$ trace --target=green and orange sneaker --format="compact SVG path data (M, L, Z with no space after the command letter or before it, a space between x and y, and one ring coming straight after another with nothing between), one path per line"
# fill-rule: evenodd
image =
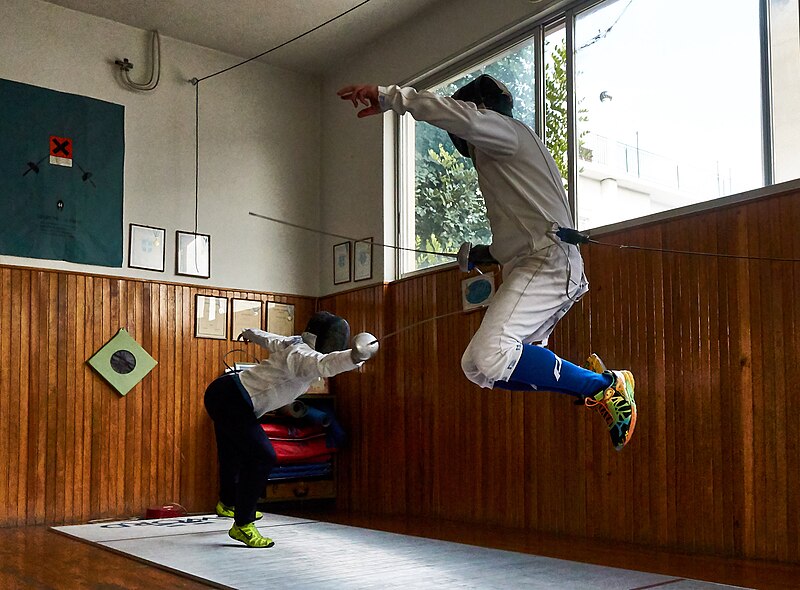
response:
M274 542L271 538L263 537L252 522L242 526L234 525L229 531L229 537L242 542L250 547L259 548L266 548L274 546Z
M637 417L637 409L634 397L634 388L635 384L633 375L628 371L605 371L613 377L612 385L592 397L587 397L584 403L587 408L596 410L604 419L608 426L612 442L616 450L620 451L630 440L635 428Z
M216 514L221 517L234 518L235 512L235 506L228 506L220 501L216 504L215 510ZM255 519L260 520L264 515L259 511L255 511Z

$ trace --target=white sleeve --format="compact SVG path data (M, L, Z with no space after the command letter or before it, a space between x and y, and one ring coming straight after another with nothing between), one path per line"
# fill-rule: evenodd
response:
M311 349L305 350L298 347L287 354L287 363L289 371L298 377L310 379L327 378L360 367L363 363L353 363L350 350L338 351L326 354L319 353Z
M271 333L262 330L249 328L242 332L242 336L248 340L255 343L271 352L276 352L300 341L300 336L284 336Z
M505 157L513 155L519 147L519 139L514 125L508 117L487 109L481 111L472 103L440 96L428 91L417 92L414 88L393 85L386 87L378 86L380 104L383 111L392 110L402 115L408 112L417 120L427 122L463 139L472 144L477 148L494 156Z

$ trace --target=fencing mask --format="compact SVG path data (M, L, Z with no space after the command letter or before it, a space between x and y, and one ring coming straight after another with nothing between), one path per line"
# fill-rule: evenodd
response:
M513 117L513 97L505 85L487 74L483 74L460 88L451 97L455 99L467 102L471 102L507 116ZM458 151L465 157L470 157L468 145L464 139L449 133L449 137Z
M350 327L346 320L329 312L322 311L314 314L309 321L302 335L303 341L316 351L325 354L336 351L346 350L349 346L350 338Z

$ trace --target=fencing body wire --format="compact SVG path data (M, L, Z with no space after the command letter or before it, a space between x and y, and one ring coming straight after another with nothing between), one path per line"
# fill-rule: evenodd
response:
M438 252L427 250L409 248L362 239L358 239L343 235L325 231L293 223L253 212L249 212L249 215L291 227L319 234L346 240L355 242L366 243L381 247L404 251L429 254L451 258L457 258L458 254L445 252Z

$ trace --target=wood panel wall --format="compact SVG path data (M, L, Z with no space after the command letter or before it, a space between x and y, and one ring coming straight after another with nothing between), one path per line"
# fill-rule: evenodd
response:
M175 501L192 511L211 510L217 500L216 458L212 425L202 405L205 386L223 370L222 355L242 343L194 338L194 298L200 294L294 303L297 323L304 322L314 311L315 299L214 289L14 267L0 266L0 517L0 526L81 522L96 518L142 515L147 507ZM123 326L160 364L123 398L85 362ZM242 359L229 355L228 362ZM254 344L249 353L258 354Z
M603 419L557 394L483 390L469 383L460 371L460 356L481 318L481 313L459 314L461 273L448 270L321 299L319 306L356 320L354 327L385 334L435 316L455 313L385 339L379 357L359 372L336 377L340 416L351 436L350 449L339 458L339 507L351 511L455 520L644 545L699 554L800 562L800 387L796 373L800 354L800 263L765 262L588 246L583 249L591 289L558 326L549 347L565 359L580 363L595 351L613 368L629 368L635 374L640 415L633 441L620 453L612 450ZM800 258L800 194L787 194L603 236L603 241L660 248L782 258Z

